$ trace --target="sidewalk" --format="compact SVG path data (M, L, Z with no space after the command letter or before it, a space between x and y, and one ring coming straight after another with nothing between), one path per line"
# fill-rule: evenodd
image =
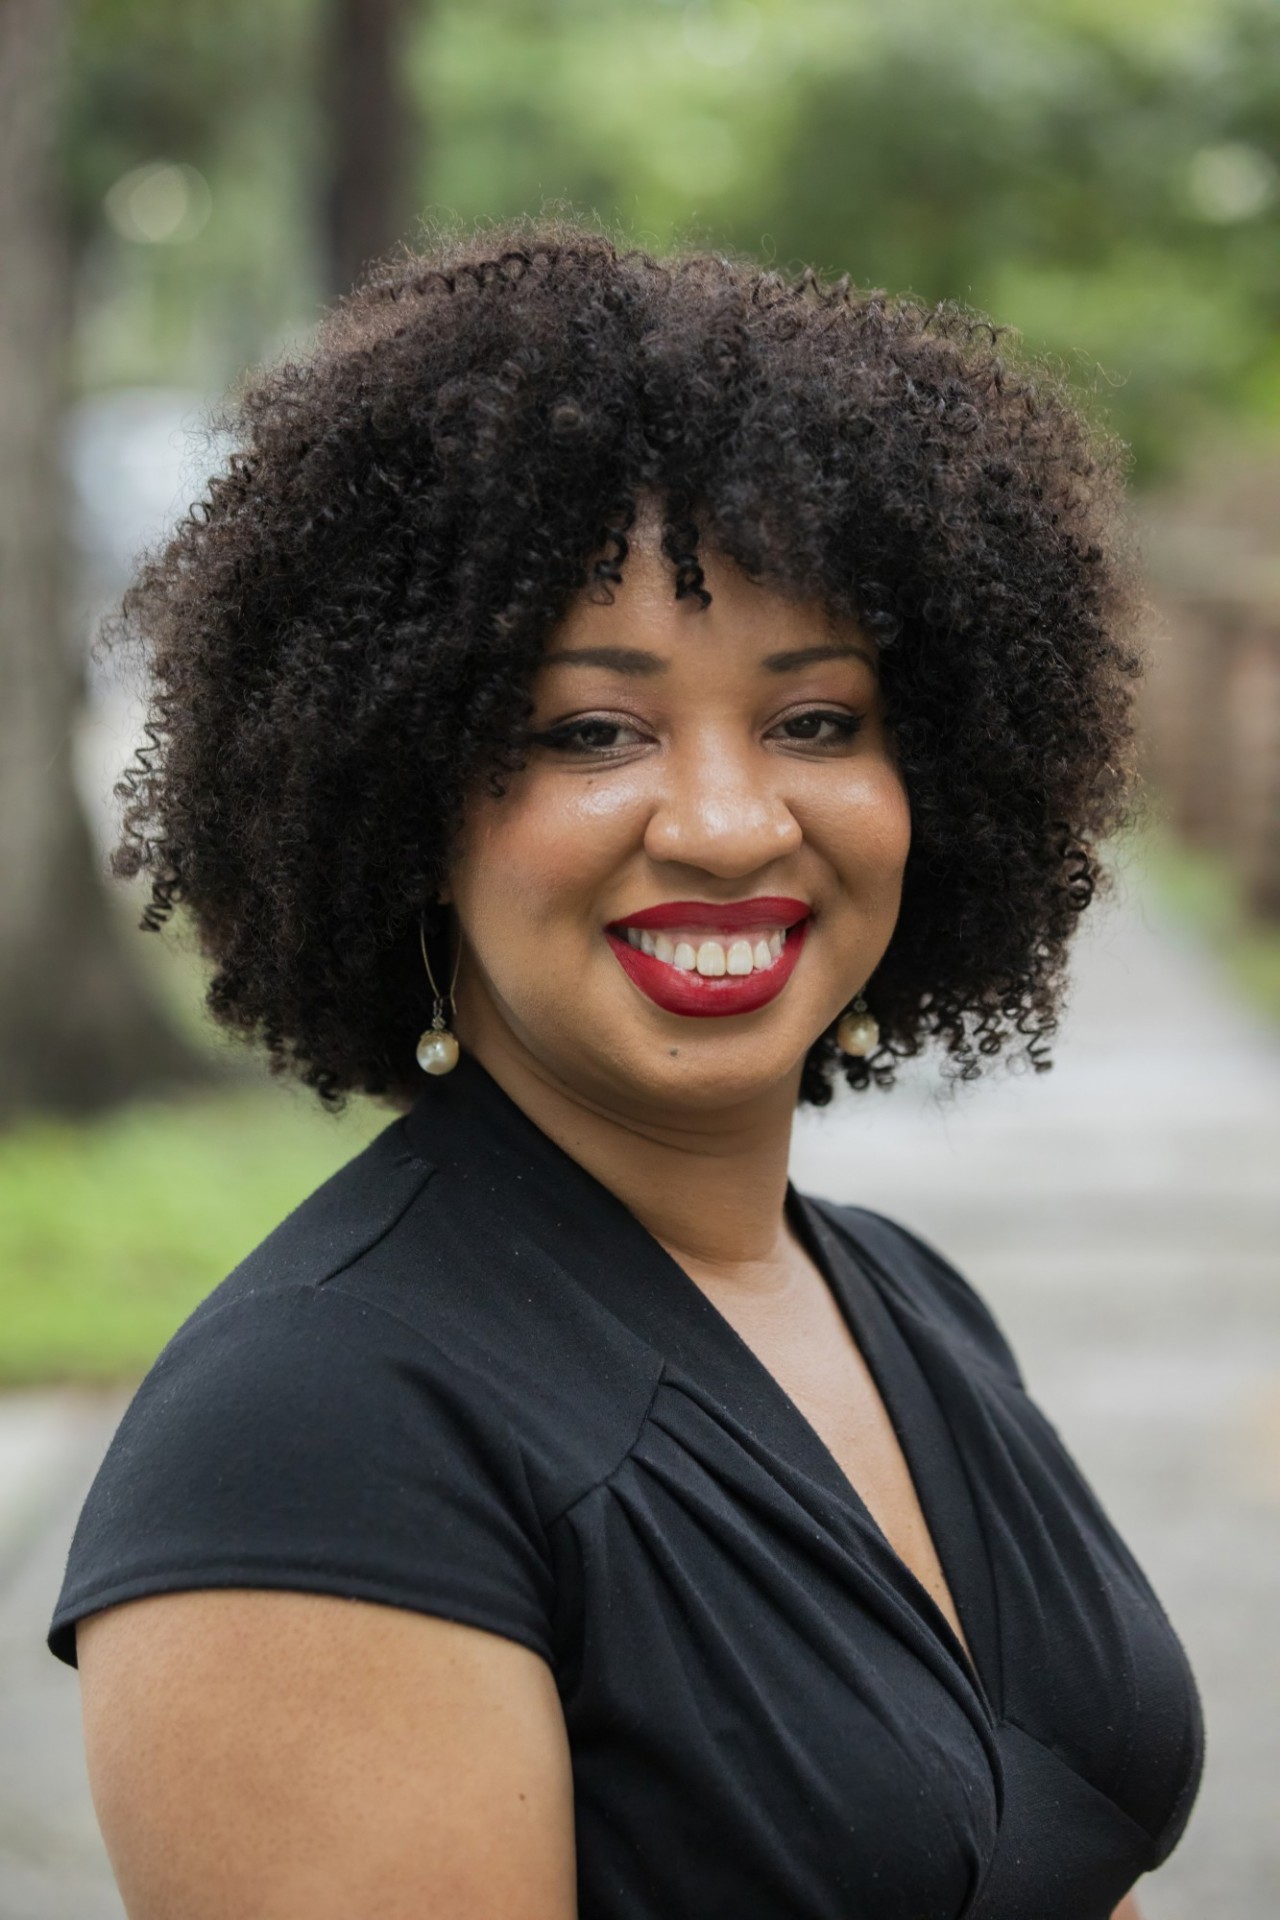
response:
M55 1390L9 1395L0 1400L0 1920L123 1920L123 1912L97 1830L82 1756L78 1692L74 1675L46 1651L44 1637L79 1505L128 1397Z
M1274 1816L1280 1769L1280 1661L1273 1625L1280 1612L1280 1043L1235 1005L1208 959L1126 887L1081 938L1073 1001L1051 1075L1000 1079L940 1102L917 1068L889 1098L871 1093L799 1123L793 1169L799 1187L888 1211L929 1238L971 1277L1006 1327L1035 1394L1084 1468L1152 1580L1190 1652L1204 1699L1210 1749L1205 1781L1187 1836L1165 1869L1140 1891L1144 1920L1267 1920L1280 1910L1280 1825ZM0 1398L0 1920L122 1920L96 1830L81 1757L76 1679L44 1650L44 1635L77 1506L125 1403L122 1396L50 1392Z
M1191 1657L1204 1701L1208 1751L1203 1786L1185 1838L1163 1870L1138 1889L1145 1920L1269 1920L1280 1911L1280 1661L1274 1624L1280 1615L1280 1041L1233 1001L1207 957L1142 899L1131 879L1080 938L1072 1002L1051 1074L993 1082L944 1102L931 1096L918 1073L888 1098L868 1093L832 1114L807 1117L798 1128L793 1173L799 1187L879 1209L915 1228L966 1272L1005 1326L1035 1396L1061 1432L1153 1583Z

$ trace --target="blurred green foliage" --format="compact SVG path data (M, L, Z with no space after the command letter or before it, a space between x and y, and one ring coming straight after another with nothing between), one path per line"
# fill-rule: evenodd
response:
M335 1119L304 1093L266 1086L166 1103L140 1103L89 1123L30 1119L0 1143L0 1387L54 1380L115 1380L140 1375L185 1316L298 1202L393 1119L389 1111L364 1101Z
M788 270L809 262L863 284L964 302L1018 328L1134 446L1139 478L1157 479L1220 423L1275 432L1280 408L1280 6L1266 0L862 0L484 0L409 0L405 64L418 117L414 192L428 223L462 224L560 202L655 251L674 243L732 247ZM76 374L82 391L161 384L213 395L247 366L306 336L321 306L325 150L319 79L327 0L80 0L72 16L61 138L77 292ZM386 1123L387 1111L359 1102L337 1123L304 1093L269 1084L232 1085L201 1100L129 1109L84 1126L32 1121L0 1147L0 1381L117 1377L140 1373L185 1314L291 1207ZM1273 935L1240 937L1240 905L1222 863L1168 847L1151 855L1164 896L1223 948L1257 1000L1280 1013L1280 953ZM195 963L163 972L194 1035L212 1046Z
M270 348L283 326L308 324L315 305L314 179L322 168L315 109L317 0L86 0L75 9L67 61L61 134L68 223L77 264L78 318L76 372L81 389L137 385L185 385L203 393L219 389ZM112 219L112 188L127 187L134 171L166 162L194 169L210 190L206 219L179 223L173 239L142 240Z
M1031 347L1057 357L1085 397L1134 445L1139 478L1157 478L1222 418L1274 428L1280 414L1280 9L1271 0L973 0L965 9L938 0L666 0L638 9L613 0L411 0L406 63L419 116L417 200L428 220L465 223L561 200L651 249L679 241L737 248L786 268L809 261L862 283L966 302L1020 329ZM308 330L318 309L322 137L314 95L325 0L83 0L74 30L65 129L68 180L82 261L79 365L85 386L157 381L213 390ZM161 243L125 238L103 206L122 176L159 159L191 166L208 182L209 216L189 237Z

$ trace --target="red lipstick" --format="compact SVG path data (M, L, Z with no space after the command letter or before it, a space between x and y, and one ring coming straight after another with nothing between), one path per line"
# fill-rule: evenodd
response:
M685 1016L728 1016L752 1012L771 1002L787 983L798 961L809 926L809 908L805 902L779 897L758 897L749 901L719 904L703 901L671 902L630 915L604 929L613 952L631 981L661 1009ZM708 934L729 934L748 929L787 929L781 954L773 964L744 976L707 976L677 968L631 945L619 929L627 927L669 932L695 930Z
M657 931L691 928L713 932L731 933L747 928L789 928L809 916L808 903L787 897L761 896L738 902L679 901L667 902L626 916L611 924L618 927L627 926Z

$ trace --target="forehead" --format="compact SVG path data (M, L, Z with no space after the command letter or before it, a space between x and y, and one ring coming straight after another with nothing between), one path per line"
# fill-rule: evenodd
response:
M770 652L829 644L853 645L874 660L874 646L851 619L836 615L822 600L794 598L769 585L753 582L729 555L701 544L697 555L712 602L704 608L697 594L675 599L675 566L661 551L661 521L651 509L630 532L621 583L612 585L612 603L590 597L588 588L579 592L548 639L546 653L555 654L566 648L632 645L666 653L697 636L747 652Z

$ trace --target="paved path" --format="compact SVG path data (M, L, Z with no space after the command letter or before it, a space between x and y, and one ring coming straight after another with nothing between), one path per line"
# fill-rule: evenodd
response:
M888 1098L870 1094L800 1125L794 1171L801 1187L883 1208L930 1237L976 1281L1007 1328L1033 1387L1145 1566L1191 1653L1204 1697L1211 1754L1204 1787L1184 1843L1141 1895L1148 1920L1271 1920L1280 1909L1280 1661L1274 1629L1280 1602L1280 1045L1233 1004L1210 963L1127 888L1081 942L1074 1002L1052 1075L1004 1079L940 1102L919 1074ZM45 1652L42 1639L78 1501L120 1411L120 1398L41 1393L0 1401L0 1920L121 1920L84 1782L74 1677Z
M54 1392L12 1395L0 1400L0 1920L122 1920L123 1912L104 1854L93 1813L81 1749L78 1691L73 1673L49 1654L43 1641L79 1503L123 1407L123 1397Z
M793 1165L798 1186L895 1214L947 1253L978 1286L1007 1330L1036 1397L1057 1426L1150 1577L1192 1657L1205 1707L1208 1755L1203 1788L1181 1847L1140 1892L1146 1920L1273 1920L1280 1911L1280 1259L1280 1043L1233 1003L1208 960L1143 902L1131 877L1080 943L1072 1006L1051 1074L1007 1079L939 1102L921 1078L887 1097L869 1093L800 1125Z

